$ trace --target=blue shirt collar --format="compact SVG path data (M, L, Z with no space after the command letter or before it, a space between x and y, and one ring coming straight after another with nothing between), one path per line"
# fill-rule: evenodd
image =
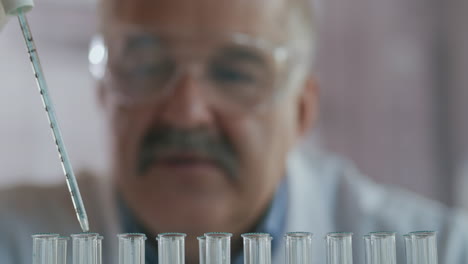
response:
M281 182L277 190L269 207L253 231L253 232L268 233L273 237L272 244L272 251L274 252L278 250L286 227L286 221L288 198L288 181L286 176ZM148 236L149 232L138 222L133 213L125 203L121 196L118 196L118 206L119 216L123 232L128 233L144 233ZM157 244L154 237L148 237L145 249L146 253L146 263L151 264L155 264L158 262L157 249ZM233 264L243 264L243 252L241 251L233 255Z

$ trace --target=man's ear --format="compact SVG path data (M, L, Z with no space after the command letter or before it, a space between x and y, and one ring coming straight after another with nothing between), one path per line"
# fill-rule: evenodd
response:
M298 97L299 112L298 113L298 137L301 138L308 132L308 130L314 126L317 120L319 108L319 101L318 103L319 91L318 84L316 79L313 75L309 75L303 85L304 86Z

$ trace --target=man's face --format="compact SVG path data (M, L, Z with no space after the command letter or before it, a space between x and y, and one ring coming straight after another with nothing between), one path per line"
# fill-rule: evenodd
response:
M287 31L289 16L287 0L202 0L198 1L166 0L151 1L141 0L115 0L104 34L113 35L118 41L108 42L110 67L116 67L117 71L140 56L139 61L145 61L151 56L164 57L162 65L161 72L177 71L176 77L145 83L145 90L160 89L159 84L169 90L154 97L149 94L144 102L127 104L111 98L116 87L125 86L125 81L102 88L103 103L111 118L112 129L115 133L113 139L113 165L118 187L128 205L150 232L184 232L194 236L213 231L234 232L249 231L268 206L278 184L285 175L285 163L287 154L307 126L309 105L314 103L309 92L288 86L282 76L287 71L267 59L275 57L267 52L275 50L273 45L255 50L260 53L259 59L244 50L233 51L231 40L240 35L276 45L288 43ZM263 98L251 101L243 101L250 94L241 83L251 81L251 77L235 76L230 67L239 67L262 80L247 87L268 89L279 85L281 99L277 101ZM146 51L125 60L112 62L113 50L119 50L120 56L136 46ZM132 90L143 82L136 80L122 89ZM119 34L128 27L136 30L131 34ZM138 36L142 32L153 32L153 36ZM222 88L236 87L231 94ZM262 107L252 107L258 101L262 101ZM227 80L238 84L229 86ZM132 97L132 91L123 96Z

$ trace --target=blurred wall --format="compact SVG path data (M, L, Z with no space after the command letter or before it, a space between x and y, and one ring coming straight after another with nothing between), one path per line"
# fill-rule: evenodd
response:
M433 82L431 69L434 15L430 6L423 0L410 1L400 0L375 1L370 0L328 0L322 2L324 11L321 30L322 46L318 66L322 88L322 110L321 123L324 137L329 148L350 158L356 162L362 171L381 182L403 185L413 190L433 198L440 198L437 193L439 187L434 159L435 120L432 111L433 105L432 98Z
M468 1L460 0L439 1L425 0L377 0L328 0L322 2L324 11L321 20L321 49L318 68L322 87L322 109L321 124L322 134L329 148L354 160L363 172L380 182L399 185L450 205L455 203L456 165L467 149L468 81L466 71L468 51L467 25Z

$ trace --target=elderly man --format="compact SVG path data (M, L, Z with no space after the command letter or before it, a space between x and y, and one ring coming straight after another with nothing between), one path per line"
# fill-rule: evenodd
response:
M361 176L350 166L336 158L307 158L296 146L313 125L317 111L317 90L310 61L313 56L315 35L312 11L306 0L204 0L194 1L172 0L103 0L101 11L101 29L108 56L103 65L105 73L99 82L98 95L112 131L112 171L107 179L81 176L81 188L90 219L91 230L104 235L104 262L114 264L117 256L115 234L123 232L147 233L147 263L157 263L154 237L161 232L187 232L186 257L187 263L197 263L197 236L207 232L220 231L233 233L232 246L234 263L240 263L242 250L240 234L248 232L267 232L273 235L273 263L283 263L282 236L288 231L308 231L316 234L314 257L318 264L324 261L323 243L319 242L325 233L332 231L352 231L358 237L370 231L389 230L401 233L426 229L439 231L439 256L443 264L468 263L466 252L468 235L465 218L440 205L407 193L378 186ZM3 192L1 197L0 256L2 263L31 263L30 235L38 232L71 233L79 231L65 186L40 189L32 186ZM356 239L354 252L356 263L363 263L362 242ZM398 239L398 259L402 264L404 254L401 241Z

